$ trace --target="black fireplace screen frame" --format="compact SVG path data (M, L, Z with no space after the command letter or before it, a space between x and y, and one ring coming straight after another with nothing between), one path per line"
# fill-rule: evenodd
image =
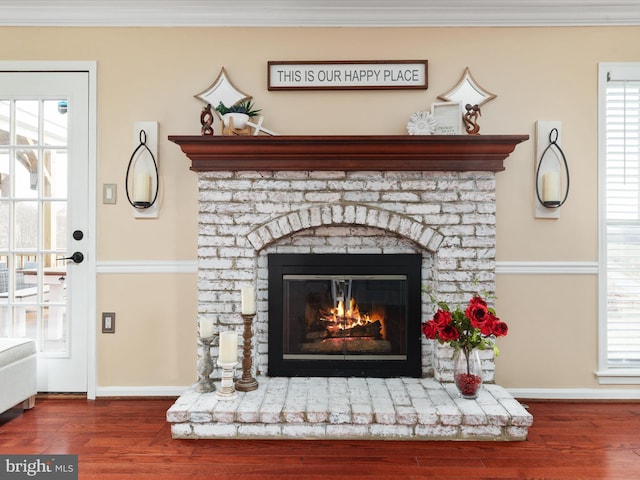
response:
M422 256L418 254L268 254L269 327L268 332L268 376L381 377L420 377L422 373L421 342L421 285ZM403 359L372 359L360 360L335 358L329 359L292 359L283 354L284 346L284 279L286 275L309 275L406 275L407 282L406 295L407 319L405 332L406 354Z

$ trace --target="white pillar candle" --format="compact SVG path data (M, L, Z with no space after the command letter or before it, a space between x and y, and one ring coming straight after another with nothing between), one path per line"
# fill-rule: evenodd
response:
M219 363L224 364L237 363L237 351L238 347L237 340L237 333L232 331L225 331L220 334Z
M134 184L134 202L149 203L151 200L151 177L148 173L144 172L138 172L135 177Z
M200 323L200 334L201 338L208 338L213 336L214 335L214 331L213 322L211 321L205 320L201 320Z
M559 172L551 171L543 174L542 181L543 192L542 193L542 198L543 202L560 202L560 177Z
M242 287L241 292L241 313L244 315L251 315L255 314L255 295L253 287L247 286L249 287Z

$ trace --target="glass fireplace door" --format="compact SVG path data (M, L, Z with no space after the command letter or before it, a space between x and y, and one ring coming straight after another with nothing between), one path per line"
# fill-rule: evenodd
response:
M268 340L269 376L368 376L372 377L421 376L421 256L413 254L270 254L268 258L269 280Z
M406 336L407 314L407 279L405 275L358 275L348 276L326 275L284 275L284 300L283 359L320 360L405 360L407 353Z

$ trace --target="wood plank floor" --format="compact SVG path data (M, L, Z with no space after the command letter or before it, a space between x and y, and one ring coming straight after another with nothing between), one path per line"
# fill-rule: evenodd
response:
M173 400L96 400L47 398L39 399L34 409L23 413L16 408L0 415L0 454L79 454L79 479L206 479L263 480L302 479L306 480L379 479L403 480L428 478L449 479L640 479L640 403L615 403L525 402L535 419L526 442L323 441L237 440L172 440L165 415Z

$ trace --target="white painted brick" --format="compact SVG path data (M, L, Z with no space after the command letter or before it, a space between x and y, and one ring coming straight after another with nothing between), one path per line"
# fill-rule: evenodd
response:
M406 425L386 425L372 424L369 428L369 433L375 438L409 438L413 436L413 428Z
M188 409L181 405L174 404L167 410L166 415L166 421L170 423L180 423L187 422L189 418L190 414Z
M326 426L326 432L327 438L369 438L369 425L357 425L333 424Z
M237 426L234 424L197 424L193 426L193 435L198 438L234 438L237 434Z
M416 425L414 428L414 434L416 438L431 439L436 439L440 440L445 439L457 439L459 434L459 429L457 426L449 425Z
M369 424L373 422L374 416L373 411L373 407L369 404L351 404L351 419L354 424Z
M342 193L342 199L346 202L372 202L374 203L380 201L380 193L372 191L361 191L357 192L346 192Z
M521 440L523 441L527 439L528 433L528 428L526 427L509 426L504 429L506 437L510 440Z
M282 425L274 424L242 424L238 426L238 437L257 438L279 438L282 434Z
M326 433L326 427L323 425L312 425L306 424L302 425L292 424L285 424L282 428L282 436L289 438L323 438Z
M193 438L193 429L191 424L187 423L173 423L171 426L171 433L172 437L177 439L184 438Z
M416 425L418 418L418 414L416 410L413 406L397 405L395 406L396 412L396 421L398 424L411 425Z
M462 438L485 439L501 439L503 435L503 431L501 427L489 425L477 425L473 426L467 425L460 425L460 434Z

